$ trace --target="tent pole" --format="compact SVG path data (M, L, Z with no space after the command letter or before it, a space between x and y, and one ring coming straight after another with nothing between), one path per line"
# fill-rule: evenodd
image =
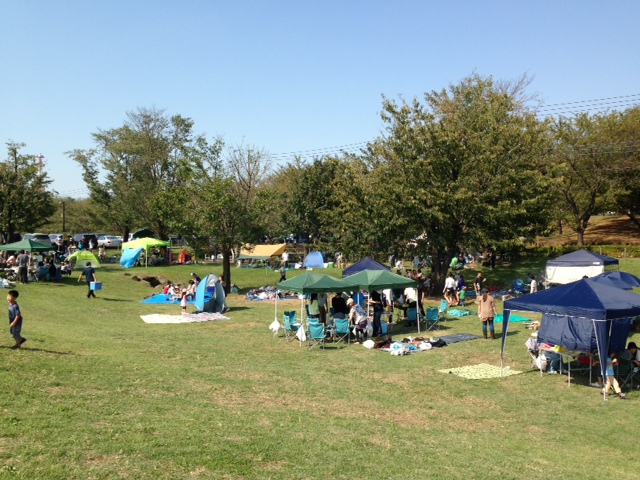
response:
M418 296L420 293L418 290L417 285L415 289L416 291L416 300L417 298L416 305L416 317L417 321L418 333L420 333L420 313L419 306L421 303L419 300Z

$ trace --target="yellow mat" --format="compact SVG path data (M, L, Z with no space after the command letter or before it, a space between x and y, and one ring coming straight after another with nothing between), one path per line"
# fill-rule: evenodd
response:
M477 364L468 366L439 370L439 372L449 374L454 374L460 377L468 379L478 379L501 378L501 371L500 367L487 364ZM523 373L520 371L516 371L509 368L505 367L502 372L502 377Z

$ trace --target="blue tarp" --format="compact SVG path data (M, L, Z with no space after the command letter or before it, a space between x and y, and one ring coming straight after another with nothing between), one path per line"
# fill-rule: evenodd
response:
M125 268L130 268L135 265L144 249L142 248L134 249L126 248L123 252L120 261L120 265Z
M324 257L322 253L317 251L309 253L304 260L303 265L304 268L324 268Z
M364 270L390 270L390 268L385 266L369 257L366 257L352 265L343 271L342 277L345 278L349 276L360 272Z
M640 295L613 287L602 285L590 279L584 279L575 282L506 301L504 305L504 325L502 335L502 359L504 355L510 313L512 310L544 313L537 341L559 345L566 348L589 352L597 352L602 360L611 352L623 350L633 317L640 315ZM601 362L603 376L606 380L605 368L606 362Z

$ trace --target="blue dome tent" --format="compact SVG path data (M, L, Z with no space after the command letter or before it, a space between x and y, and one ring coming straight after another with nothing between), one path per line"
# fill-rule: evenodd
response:
M325 268L324 261L324 254L318 251L313 251L308 254L304 260L303 264L303 268Z
M223 311L225 304L225 292L218 276L211 274L209 274L200 282L196 290L195 301L195 305L198 311L205 312L221 313Z

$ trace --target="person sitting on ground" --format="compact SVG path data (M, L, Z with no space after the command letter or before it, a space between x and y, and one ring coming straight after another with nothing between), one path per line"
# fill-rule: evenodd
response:
M6 262L6 264L10 267L12 267L16 265L16 256L17 255L13 254L9 256Z
M368 319L367 315L362 307L355 302L352 298L349 298L346 303L349 308L350 308L349 317L350 324L355 326L356 338L357 343L364 342L367 338L367 331Z
M35 272L36 277L40 281L48 281L50 280L49 273L49 269L47 265L42 261L38 261L38 266Z
M48 271L50 280L55 280L57 275L57 267L53 258L51 258L47 260L48 266Z
M62 265L61 268L61 274L64 275L71 275L72 271L72 269L68 261L65 260Z

